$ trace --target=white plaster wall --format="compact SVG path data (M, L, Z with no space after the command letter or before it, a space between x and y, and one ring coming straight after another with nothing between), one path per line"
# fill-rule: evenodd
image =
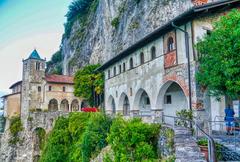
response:
M164 83L163 77L167 74L164 68L163 42L163 37L160 37L155 41L146 45L146 46L123 59L120 60L116 63L105 70L105 107L107 111L111 111L111 106L108 102L110 96L114 96L113 97L115 101L117 110L121 110L123 106L119 106L119 98L123 92L128 96L130 105L130 110L138 110L139 106L134 102L137 92L141 89L145 90L149 97L151 105L151 109L162 109L163 106L157 105L157 98L160 90ZM177 39L177 57L179 64L183 64L187 62L186 58L185 41L185 37L183 32L177 30L176 35ZM151 60L151 47L154 45L156 48L156 59ZM124 61L126 65L126 72L119 73L118 66L123 64ZM145 64L140 65L140 53L144 51ZM129 61L132 56L134 64L134 69L129 70ZM117 69L117 76L113 77L113 69L115 65ZM108 79L108 70L112 71L111 72L111 77L112 78ZM186 26L190 32L191 30L191 24ZM130 90L132 87L132 95L130 95ZM190 42L192 41L190 37ZM192 49L189 50L192 51Z

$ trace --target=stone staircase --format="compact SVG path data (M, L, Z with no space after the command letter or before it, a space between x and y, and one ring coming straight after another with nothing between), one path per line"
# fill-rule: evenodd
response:
M174 162L206 162L206 160L203 153L201 153L200 149L198 146L196 141L192 135L191 131L189 129L182 127L174 127L175 137L174 137L176 161Z

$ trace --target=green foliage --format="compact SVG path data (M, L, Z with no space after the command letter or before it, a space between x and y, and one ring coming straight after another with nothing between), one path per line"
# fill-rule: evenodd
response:
M39 140L39 147L41 151L44 147L46 134L45 130L41 128L38 128L34 131L36 131L36 134Z
M112 122L110 118L106 116L102 115L98 113L94 113L91 117L88 124L87 128L82 137L82 155L83 161L90 161L90 158L93 157L97 156L100 151L106 146L107 146L107 142L106 139L110 129L111 123Z
M216 155L218 160L222 160L222 152L221 152L223 145L219 144L220 143L215 143L216 151L217 154ZM197 143L199 146L200 146L208 147L208 140L206 138L202 138L198 140Z
M61 117L57 120L55 125L46 142L44 150L42 156L40 160L42 162L56 161L61 162L77 162L81 161L86 162L93 156L93 157L100 152L101 149L107 145L106 138L107 134L108 134L111 123L111 119L103 114L97 113L71 113L69 117L65 118Z
M11 118L10 119L10 131L11 137L9 141L9 144L14 145L15 145L19 142L21 141L19 137L19 133L23 130L23 127L21 122L21 118L19 116L15 116Z
M197 45L197 50L201 53L200 60L199 72L198 72L196 77L199 83L205 87L207 87L211 95L218 97L221 95L226 95L234 99L236 98L240 98L240 57L239 53L240 49L240 14L239 10L235 9L225 16L221 17L220 21L216 22L214 25L214 29L210 35L206 35L203 40L200 41Z
M137 4L140 3L141 0L134 0Z
M47 67L46 71L49 71L52 67L53 69L51 71L52 74L56 74L61 75L62 73L62 67L61 63L63 59L62 52L60 51L62 50L58 51L54 54L53 55L51 58L51 60L47 62Z
M135 21L131 23L128 29L131 30L138 29L140 25L139 22Z
M67 23L64 24L65 28L65 33L64 35L68 38L71 32L72 27L74 23L77 19L82 19L80 18L84 17L90 13L95 11L98 5L98 0L75 0L69 5L69 9L66 15L67 19ZM81 22L83 22L82 20Z
M120 117L117 117L113 122L112 127L111 125L110 133L107 139L110 144L114 152L114 157L116 162L127 161L134 161L138 162L143 161L154 161L158 158L157 151L157 140L159 135L160 127L159 125L151 124L152 125L148 124L142 122L141 119L136 118L131 120L127 121Z
M103 73L95 72L95 71L100 65L99 64L95 65L88 65L86 66L82 69L76 72L74 79L74 92L75 96L82 97L86 99L92 107L94 98L93 93L93 86L94 88L94 92L98 95L102 94L103 93L104 85L104 75Z
M193 119L193 112L191 110L185 109L180 110L182 111L177 111L176 114L176 116L181 118L183 119L179 119L175 121L177 123L174 123L180 126L189 127L190 125L191 124L187 121L192 121Z
M56 123L46 142L42 155L40 159L40 162L47 162L51 161L66 162L68 161L68 151L71 145L71 141L72 141L70 132L68 130L69 119L68 118L60 117L56 122Z
M174 148L174 131L172 129L168 128L163 128L165 129L162 128L160 132L160 134L167 138L167 142L166 145L171 151L172 152Z
M118 28L120 22L119 17L115 17L111 22L111 24L115 29Z

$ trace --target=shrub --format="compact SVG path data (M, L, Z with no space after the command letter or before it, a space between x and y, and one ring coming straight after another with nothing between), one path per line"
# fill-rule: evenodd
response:
M117 117L113 122L112 127L111 125L110 133L107 139L110 144L111 144L111 148L113 149L116 162L125 161L146 161L144 160L152 161L158 158L157 151L157 141L159 134L160 126L155 124L146 124L141 121L142 120L137 118L126 121L122 118L121 117Z
M100 113L71 113L69 117L65 118L61 117L57 120L55 125L46 142L44 150L43 155L40 160L41 162L56 161L61 162L65 162L72 161L70 162L88 161L93 156L99 153L103 147L107 145L106 139L111 123L111 119L108 117Z
M191 121L193 120L193 112L190 110L184 109L180 111L178 111L176 112L176 116L181 118L183 119L179 119L175 121L177 123L174 123L180 126L189 127L190 127L190 122L188 122L188 120Z
M10 131L11 137L9 141L9 144L14 145L15 145L19 142L20 142L19 134L23 129L22 123L21 122L21 118L18 116L14 116L16 117L12 117L10 120Z
M119 17L115 17L111 22L111 24L115 29L118 28L120 22Z

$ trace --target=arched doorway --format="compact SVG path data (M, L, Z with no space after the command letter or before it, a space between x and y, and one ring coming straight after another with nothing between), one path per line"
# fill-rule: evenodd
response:
M33 143L34 155L33 159L34 157L33 161L35 162L38 162L40 158L41 151L43 150L45 142L46 135L46 131L42 128L39 127L37 128L33 131Z
M68 112L69 110L69 105L68 100L65 99L61 101L60 108L61 111Z
M165 115L172 116L176 116L176 112L179 111L181 111L183 109L188 109L188 101L186 96L183 90L179 84L173 81L168 81L168 82L164 84L160 90L157 100L157 104L156 107L160 109L163 109L163 114ZM170 124L174 124L173 123L172 119L168 118L165 118L165 122Z
M124 93L122 93L119 99L119 108L123 110L123 115L126 116L130 115L130 106L128 96Z
M77 99L74 99L71 104L71 109L74 113L75 112L79 111L79 103Z
M112 114L116 114L116 107L114 98L111 96L110 96L108 100L108 109L106 110L110 110Z
M52 99L49 101L48 110L52 112L54 111L58 111L58 101L55 99Z
M151 115L151 104L149 96L145 90L141 89L136 93L136 94L134 102L134 106L136 110L139 110L140 115L146 116L144 115Z

